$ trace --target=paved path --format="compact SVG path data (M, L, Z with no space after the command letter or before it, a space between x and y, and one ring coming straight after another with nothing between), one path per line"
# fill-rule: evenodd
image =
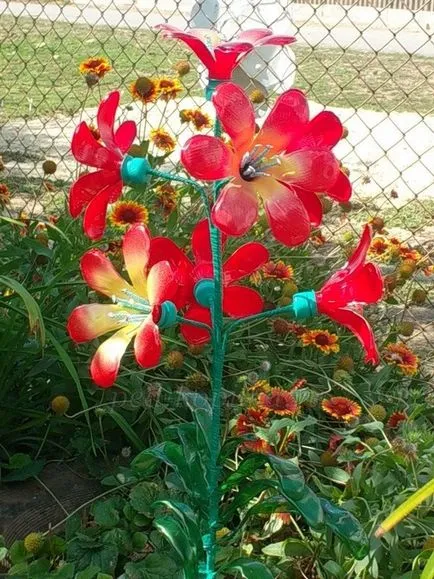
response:
M396 13L401 17L380 15L376 11L372 13L367 9L360 13L360 20L354 20L352 13L345 11L339 13L340 7L330 7L326 13L324 8L314 10L308 5L291 5L288 11L288 29L296 33L300 44L333 48L340 47L350 47L355 50L415 54L422 56L434 56L434 35L428 26L405 11L384 11L384 14ZM80 1L76 4L59 5L52 3L47 4L12 2L0 0L0 16L28 17L73 23L86 23L93 26L125 27L133 29L144 27L151 27L163 21L167 21L183 28L188 27L188 19L193 0L138 0L134 3L128 0L98 0Z

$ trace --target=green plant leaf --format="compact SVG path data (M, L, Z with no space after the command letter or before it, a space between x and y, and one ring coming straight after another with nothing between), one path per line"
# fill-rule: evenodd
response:
M434 551L429 558L425 566L421 575L420 579L434 579Z
M100 570L98 566L96 565L90 565L90 566L78 573L77 574L75 579L95 579L96 576Z
M127 579L173 579L178 577L177 573L179 568L173 559L162 553L150 553L143 561L132 563L127 563L125 567L125 574Z
M39 305L23 285L8 276L0 276L0 283L7 286L18 294L23 301L28 313L30 330L34 332L38 331L42 348L45 344L46 338L46 332L43 317Z
M344 470L340 468L336 467L324 467L324 471L328 478L335 482L339 484L346 484L352 477Z
M229 505L226 511L222 513L221 517L223 521L228 521L232 518L239 508L243 507L259 494L268 489L274 489L278 486L278 482L268 479L257 479L243 484L236 495L234 499Z
M192 509L187 505L178 501L166 499L159 500L154 503L154 507L162 506L171 511L174 517L175 515L189 536L190 542L194 549L195 549L196 555L202 551L202 539L196 515Z
M141 439L137 435L131 427L126 419L122 415L109 406L106 410L106 414L111 417L122 430L126 436L139 452L144 449L145 445Z
M293 538L276 543L270 544L263 548L261 552L268 556L281 558L290 557L307 557L313 554L312 552L304 541L297 539L291 539Z
M355 558L361 560L369 553L369 540L360 523L353 515L346 510L336 506L324 499L320 499L322 508L325 516L325 523L339 538L347 547Z
M110 528L114 527L119 523L120 519L119 511L118 511L115 499L109 499L102 501L98 501L92 505L92 513L94 517L96 524L106 528Z
M192 414L195 421L199 428L201 435L198 439L199 446L203 447L202 440L205 444L210 452L211 448L211 442L210 437L212 421L212 410L210 404L202 395L195 393L185 393L183 397Z
M288 435L303 431L304 429L317 423L317 420L313 417L309 416L306 419L299 421L289 418L284 418L272 421L271 427L267 428L256 428L257 432L260 437L266 440L271 444L276 444L279 439L279 434L282 429L285 429Z
M47 330L47 336L53 345L56 351L71 377L76 387L82 407L85 412L85 417L88 427L90 440L93 453L95 455L97 454L93 438L93 432L88 410L90 409L77 371L70 357L64 348L56 338Z
M166 539L176 552L183 564L185 579L197 579L197 553L196 546L191 543L189 536L181 524L173 518L168 516L155 517L153 523L156 528Z
M226 480L221 484L221 490L224 492L230 489L253 474L257 469L263 467L267 461L267 457L262 454L251 454L241 462L237 470L229 475Z
M149 517L152 517L153 513L153 505L158 497L160 490L157 484L150 482L143 482L135 486L130 492L130 503L136 511Z
M75 579L75 566L71 563L66 563L60 567L50 574L50 579L52 577L56 579Z
M262 563L258 561L253 560L246 558L240 558L223 567L221 571L227 572L229 571L234 572L238 572L246 579L273 579L273 576L270 570Z

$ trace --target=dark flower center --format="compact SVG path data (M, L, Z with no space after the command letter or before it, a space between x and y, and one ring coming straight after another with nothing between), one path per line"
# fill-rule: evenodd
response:
M288 407L288 403L287 398L282 395L278 394L271 396L270 400L272 408L280 410L286 409Z
M327 335L325 334L320 334L316 336L315 339L316 344L317 344L322 346L329 345L329 339Z

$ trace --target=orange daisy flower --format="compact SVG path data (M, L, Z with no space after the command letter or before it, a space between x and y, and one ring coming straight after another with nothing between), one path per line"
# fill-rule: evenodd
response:
M4 206L10 203L11 195L11 193L7 185L3 183L0 183L0 207Z
M401 246L399 249L399 253L400 257L404 260L410 260L415 262L415 263L419 262L422 258L422 255L416 250L405 246Z
M286 280L293 278L293 269L291 265L287 265L281 260L276 262L270 261L264 264L262 267L263 276L266 278L272 278Z
M390 258L391 249L391 245L389 241L383 237L377 237L373 239L373 240L370 246L368 253L371 257L375 257L378 259L385 260Z
M269 443L262 439L258 439L254 440L248 440L243 443L242 448L249 451L258 453L269 454L274 454L273 450Z
M176 143L175 139L171 136L169 132L162 128L158 128L160 129L155 129L151 131L150 135L150 139L156 147L168 153L172 152L176 148Z
M317 230L311 234L310 240L314 245L318 247L324 245L327 241L325 237L321 231Z
M196 130L200 131L206 128L210 128L213 126L213 122L208 114L204 113L199 109L184 109L180 111L180 116L181 122L185 123L192 122Z
M162 208L166 216L173 212L176 209L178 196L178 192L173 186L168 183L155 187L155 191L159 206Z
M235 430L236 434L240 435L252 433L254 430L254 426L265 426L267 418L268 413L265 409L248 408L243 414L239 415L235 426Z
M271 412L277 415L282 416L294 415L299 409L297 402L291 393L281 388L273 387L269 393L261 392L258 397L258 407Z
M383 355L384 360L389 364L393 364L397 366L402 373L406 375L411 376L417 373L419 366L419 357L403 343L391 343L386 346Z
M395 411L390 417L387 423L387 426L391 428L397 428L401 422L408 420L408 416L405 412L401 411Z
M178 94L182 92L183 88L179 80L166 77L158 80L158 84L159 98L167 102L168 101L177 98Z
M322 402L321 407L324 412L337 419L347 421L348 421L361 415L361 408L359 404L345 397L340 396L336 396L328 399L324 399Z
M249 391L256 392L256 391L263 392L269 392L271 391L271 387L268 381L266 380L258 380L252 385L248 388Z
M85 75L90 74L95 75L98 79L102 79L106 73L111 71L112 67L107 59L103 57L91 57L81 62L79 66L79 70L81 74Z
M303 346L314 346L325 354L335 353L339 352L340 348L338 341L338 336L328 331L318 330L309 330L301 335L301 339Z
M147 224L149 220L149 214L146 207L134 201L120 201L114 205L109 219L112 225L116 227L123 228L127 227L127 226L139 223Z
M144 104L152 103L156 101L159 95L159 84L155 81L146 77L139 77L138 79L131 83L129 87L129 91L134 100L138 100Z

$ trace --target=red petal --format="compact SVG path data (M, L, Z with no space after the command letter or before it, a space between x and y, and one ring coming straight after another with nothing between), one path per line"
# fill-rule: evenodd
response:
M231 286L225 287L223 293L223 310L226 315L237 318L253 315L262 311L263 309L263 300L259 293L251 288L235 285Z
M187 343L197 345L209 342L211 337L209 332L205 329L187 324L181 324L180 327L181 334ZM196 321L211 325L211 317L210 310L199 305L195 305L186 311L184 317L187 319Z
M108 204L117 200L121 194L123 185L121 181L108 186L90 201L85 211L83 221L83 228L86 235L93 240L98 240L103 236L105 229L107 208Z
M129 228L124 236L122 244L122 249L125 266L132 284L138 294L146 298L147 279L146 276L146 269L148 264L150 251L150 245L151 241L148 229L143 224L136 224Z
M237 41L250 42L254 44L263 39L267 37L272 36L272 31L266 28L254 28L256 29L251 29L238 33L235 38Z
M224 281L225 285L241 279L252 274L260 267L269 260L269 252L260 242L249 242L238 248L228 259L223 265Z
M228 184L222 190L212 210L212 220L215 225L225 233L232 236L239 236L247 233L257 219L258 211L258 202L256 194L249 189L234 185Z
M242 58L244 58L248 53L252 51L254 47L251 43L232 41L220 44L214 48L214 52L216 61L216 64L212 73L214 78L224 81L230 81L234 70Z
M114 139L114 130L113 130L116 112L120 99L120 95L119 91L113 91L106 96L101 102L98 108L97 117L97 125L100 132L101 139L108 149L119 152Z
M95 168L113 170L119 167L120 162L122 158L121 155L107 149L95 139L86 123L82 121L75 130L72 140L71 147L74 158L79 162Z
M303 148L333 148L339 142L342 137L343 131L343 125L337 116L333 113L329 111L323 111L314 117L305 127L303 133L298 140L293 141L290 149L295 150Z
M213 95L212 100L216 110L217 116L221 123L224 131L228 134L233 144L237 154L242 154L250 147L255 133L255 115L253 105L248 97L241 88L232 83L223 83L218 86Z
M274 149L273 152L277 153L287 149L291 141L298 133L305 123L307 123L309 118L309 111L307 99L303 92L297 89L292 89L282 94L277 100L265 121L263 126L255 140L256 143L261 143L265 145L272 145Z
M93 289L109 297L116 296L125 298L123 290L126 289L131 291L133 288L120 276L107 256L101 251L97 249L91 249L82 256L80 263L80 267L82 275L87 284Z
M373 231L371 226L369 224L365 225L365 226L357 247L349 259L347 268L352 272L363 265L365 263L367 254L372 241Z
M154 323L151 314L143 323L140 327L136 335L134 345L135 356L138 364L143 368L151 368L158 365L161 357L162 349L160 334L158 326Z
M232 151L219 139L215 137L204 135L196 135L187 140L181 151L181 161L188 173L192 176L197 179L207 180L211 181L223 179L232 175L233 171L234 160Z
M290 247L298 245L305 242L308 238L310 234L310 225L309 216L305 208L294 191L282 184L278 184L271 197L264 200L264 204L270 226L274 237L283 244Z
M285 157L285 163L288 163L290 170L283 180L294 184L312 191L327 191L329 187L335 183L340 171L338 162L332 152L326 149L306 149L291 153Z
M329 186L325 192L328 196L340 202L346 202L350 200L352 193L352 186L350 181L346 175L340 170L335 183L331 186Z
M175 275L168 261L161 261L152 266L149 272L147 282L147 292L149 301L151 305L161 305L163 302L172 298L176 291Z
M79 306L74 309L68 319L67 328L70 337L77 343L85 342L96 338L104 334L114 330L119 329L119 322L108 315L121 311L118 305L92 303Z
M318 196L314 193L305 189L299 188L294 187L294 190L302 203L308 214L309 218L311 224L316 227L320 225L322 221L323 214L323 210L321 202Z
M215 67L215 61L212 54L203 41L196 35L192 33L185 32L172 26L164 24L161 24L155 27L163 31L165 37L178 39L182 41L192 50L209 71Z
M128 325L120 330L100 345L93 358L90 367L91 376L94 382L100 387L105 388L112 386L116 379L118 373L121 360L129 343L137 330L137 326Z
M130 148L136 136L137 132L137 127L134 121L129 120L122 123L119 127L115 133L114 139L116 144L124 155Z
M149 263L149 267L161 261L168 261L175 275L176 293L171 299L179 309L185 306L185 304L193 299L193 284L192 275L193 265L182 250L170 239L162 237L158 237L151 240L151 253Z
M337 309L329 313L323 312L336 322L348 328L357 338L365 350L365 362L377 365L381 359L375 342L375 338L372 329L366 320L362 316L351 310L347 309Z
M296 37L285 35L276 35L272 35L267 37L259 41L254 45L259 46L283 46L295 43L297 41Z
M95 196L99 193L103 193L105 188L119 182L120 176L118 170L114 171L108 171L103 169L90 173L84 175L75 181L71 187L69 195L69 211L72 217L76 218Z

